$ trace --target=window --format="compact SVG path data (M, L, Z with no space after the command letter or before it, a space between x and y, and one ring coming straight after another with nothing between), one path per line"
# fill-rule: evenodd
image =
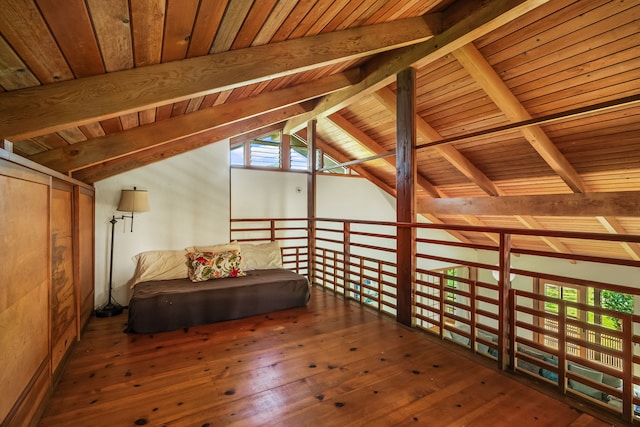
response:
M291 137L290 140L290 166L289 164L291 170L308 170L308 151L307 144L299 138L295 137Z
M297 171L308 171L308 147L306 141L295 135L282 139L282 132L275 132L253 139L234 143L230 150L230 162L231 166L244 167L268 168ZM346 167L337 166L339 163L319 150L317 150L317 169L336 166L323 172L338 174L350 174L351 170Z
M448 303L456 303L468 306L469 302L468 298L461 296L458 291L459 290L464 291L462 292L468 291L468 285L457 278L469 279L469 268L460 266L461 267L453 267L441 270L439 270L444 276L444 309L445 313L455 314L464 317L468 317L466 310L460 308Z
M349 169L343 166L337 167L333 167L339 164L337 162L325 154L323 158L324 162L324 163L323 167L328 168L332 168L324 172L327 172L325 173L342 174L349 174Z
M230 151L230 164L233 166L244 166L244 155L245 151L244 149L244 145L237 145L239 146L232 147Z
M259 139L252 140L249 145L250 149L249 160L251 166L271 168L281 168L281 136L279 132L278 133L267 135Z
M633 313L633 297L629 294L559 283L541 282L541 292L546 296L556 299L598 307L625 313ZM573 306L568 306L565 313L568 318L579 320L587 324L598 325L613 330L622 330L620 318L612 315L602 315L598 313ZM614 349L621 349L621 343L617 337L574 325L568 323L565 333L569 336ZM598 361L606 365L619 368L622 361L618 358L571 343L567 343L566 352L590 360ZM542 319L540 325L545 329L552 331L558 331L558 321L551 319ZM560 304L544 301L544 312L560 314ZM548 335L541 335L540 342L555 349L558 345L557 339Z

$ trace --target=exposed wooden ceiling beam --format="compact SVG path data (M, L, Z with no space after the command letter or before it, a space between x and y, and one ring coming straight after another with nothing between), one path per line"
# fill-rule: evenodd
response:
M390 195L395 197L396 193L395 188L389 185L379 178L365 169L364 167L356 165L356 166L350 168L360 176L368 180ZM323 151L327 155L339 162L345 162L349 160L347 156L316 135L316 147ZM306 141L307 131L308 130L304 129L296 133L296 136Z
M540 236L540 239L544 241L548 246L552 248L555 252L567 254L571 254L572 252L560 239L556 237L546 236ZM520 223L524 224L527 228L532 229L539 230L543 230L544 228L536 219L529 215L516 215L516 217ZM570 258L569 263L575 264L577 262Z
M163 160L186 152L207 145L250 131L258 127L262 127L281 122L288 118L308 111L299 104L294 104L289 106L260 115L239 121L180 139L158 146L154 146L148 149L101 163L72 173L73 178L89 183L93 183L118 174Z
M613 234L626 234L626 231L623 226L619 223L617 219L609 217L597 216L597 220L607 229L607 231ZM632 244L625 242L621 243L626 252L630 255L632 259L636 260L640 260L640 246L637 244Z
M487 226L484 222L474 215L460 215L465 221L471 225L481 227L485 227ZM497 245L500 246L500 239L498 234L494 233L486 233L485 231L484 235Z
M531 119L531 116L483 56L471 42L452 53L476 82L494 102L510 121L517 122ZM529 126L521 129L522 134L532 146L547 163L563 180L574 192L581 193L585 192L586 188L582 178L546 134L539 126Z
M284 121L283 123L278 123L262 128L258 128L249 132L245 133L235 136L230 139L230 146L233 147L237 144L240 144L263 136L269 134L282 131L284 125Z
M354 139L375 153L381 154L387 151L370 137L351 123L338 113L335 113L327 117L331 122ZM425 177L419 173L416 176L416 183L421 187L432 197L437 198L446 196ZM445 224L437 215L418 213L433 223L440 224ZM471 243L471 241L458 232L451 232L448 233L460 241L467 243ZM395 168L395 156L386 156L382 158Z
M434 146L435 151L449 162L472 182L479 186L483 191L492 196L502 195L505 193L497 186L481 171L468 159L454 147L452 145ZM395 115L397 110L396 104L395 100L396 96L390 88L386 87L374 92L374 97L384 106ZM416 121L417 133L424 139L428 141L438 140L443 137L422 118L416 114ZM463 215L463 219L472 225L481 226L487 226L478 217L471 215ZM484 233L490 240L499 245L499 238L496 234L488 233ZM417 211L424 216L424 211Z
M469 244L473 244L473 242L469 239L459 232L454 230L446 230L446 232L461 242ZM425 218L431 222L431 223L436 224L447 225L441 219L434 215L427 213L419 213L417 214Z
M443 145L441 146L435 146L434 150L448 161L459 171L466 176L469 180L477 185L488 194L494 196L503 194L501 190L481 171L457 149L451 145ZM396 96L388 86L373 93L373 95L381 104L395 115L396 113ZM428 141L432 141L442 139L441 135L423 119L418 115L416 115L416 126L418 135Z
M413 65L419 68L440 58L534 9L550 0L491 0L480 2L474 0L456 1L453 8L445 10L442 15L443 27L441 33L424 42L408 47L376 56L363 66L363 79L351 88L325 96L311 112L302 116L289 120L285 127L285 132L292 132L303 127L308 120L320 116L325 117L341 109L360 98L386 86L395 80L395 75L404 69ZM463 9L465 14L461 20L458 14ZM448 22L452 22L451 26L446 26Z
M297 73L311 69L375 54L425 41L439 31L440 15L428 15L328 33L275 43L131 69L24 89L0 94L0 138L19 140L117 116L249 84Z
M285 106L302 102L350 85L354 74L350 71L329 76L315 81L252 97L219 105L188 114L119 132L36 154L30 159L56 170L63 172L74 171L149 148L162 145L176 140L268 112Z
M470 43L453 52L453 54L475 80L484 90L510 121L519 122L532 119L532 117L474 45ZM582 178L575 169L559 150L540 126L534 125L521 128L523 135L531 145L547 163L563 180L574 193L586 193L588 189ZM617 219L601 215L600 222L612 232L625 234L621 226L616 228ZM624 248L630 256L637 257L640 252L640 248L635 245L624 244ZM617 228L620 231L611 231Z
M614 216L631 217L636 216L640 209L640 191L626 191L622 192L590 193L579 193L544 195L503 196L499 197L447 198L437 199L424 199L420 201L419 210L436 214L501 215L510 216L514 215L545 216L580 217Z
M354 140L367 148L376 154L381 154L386 153L386 150L374 140L339 114L335 113L327 117L331 122ZM423 175L418 173L416 177L417 184L421 187L432 197L441 197L442 193ZM386 156L382 159L395 168L396 164L395 156Z

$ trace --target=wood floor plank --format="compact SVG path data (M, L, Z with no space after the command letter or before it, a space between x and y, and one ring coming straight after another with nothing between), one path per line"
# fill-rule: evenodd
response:
M91 319L82 339L75 347L56 390L40 422L43 427L78 425L95 427L138 425L165 426L376 426L405 425L452 426L467 425L492 426L524 424L524 419L536 426L599 426L610 425L526 385L472 354L397 323L393 319L369 311L315 288L308 306L254 317L158 334L126 334L126 317Z

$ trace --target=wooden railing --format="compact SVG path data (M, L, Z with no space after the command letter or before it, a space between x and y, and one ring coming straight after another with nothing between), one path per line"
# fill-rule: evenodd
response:
M303 275L308 276L309 222L307 218L279 218L275 219L231 219L231 240L255 244L265 243L271 241L278 241L281 248L283 267Z
M640 316L617 312L584 302L573 302L544 295L538 285L542 283L557 283L582 289L592 288L640 295L640 267L640 262L605 256L592 256L511 248L511 238L572 239L576 241L592 241L602 245L618 242L640 244L640 236L629 236L495 228L320 219L308 224L304 220L236 220L232 222L232 236L242 241L281 240L283 250L290 258L286 265L308 276L313 284L389 316L396 317L399 310L410 309L413 327L463 346L479 355L494 360L500 369L509 369L547 383L564 393L583 399L615 413L624 421L640 421L640 382L640 351L636 350L640 341L634 330L640 331ZM509 259L522 255L541 260L560 260L575 268L575 262L603 266L619 266L632 271L636 281L613 276L607 282L554 274L545 270L546 261L538 262L543 267L511 268ZM411 227L415 235L415 256L412 262L412 283L397 283L396 232L399 227ZM411 307L398 307L398 286L411 286ZM593 320L606 316L620 319L621 330L604 326ZM486 244L462 243L446 236L446 232L480 241ZM553 303L556 311L545 310L545 303ZM462 267L468 273L463 276L455 274Z

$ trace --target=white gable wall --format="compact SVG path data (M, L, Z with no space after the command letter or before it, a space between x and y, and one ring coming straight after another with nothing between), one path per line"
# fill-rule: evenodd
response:
M193 244L209 244L228 240L230 212L229 189L229 168L228 141L223 141L100 181L95 184L96 192L96 234L95 239L96 261L95 270L96 306L102 306L107 300L109 269L109 255L112 215L129 214L116 211L121 189L132 189L135 185L138 189L149 190L150 212L135 214L133 232L130 232L131 219L118 220L115 229L113 272L114 295L118 302L124 305L128 304L129 295L128 282L133 275L135 266L131 258L138 253L150 250L182 249Z

